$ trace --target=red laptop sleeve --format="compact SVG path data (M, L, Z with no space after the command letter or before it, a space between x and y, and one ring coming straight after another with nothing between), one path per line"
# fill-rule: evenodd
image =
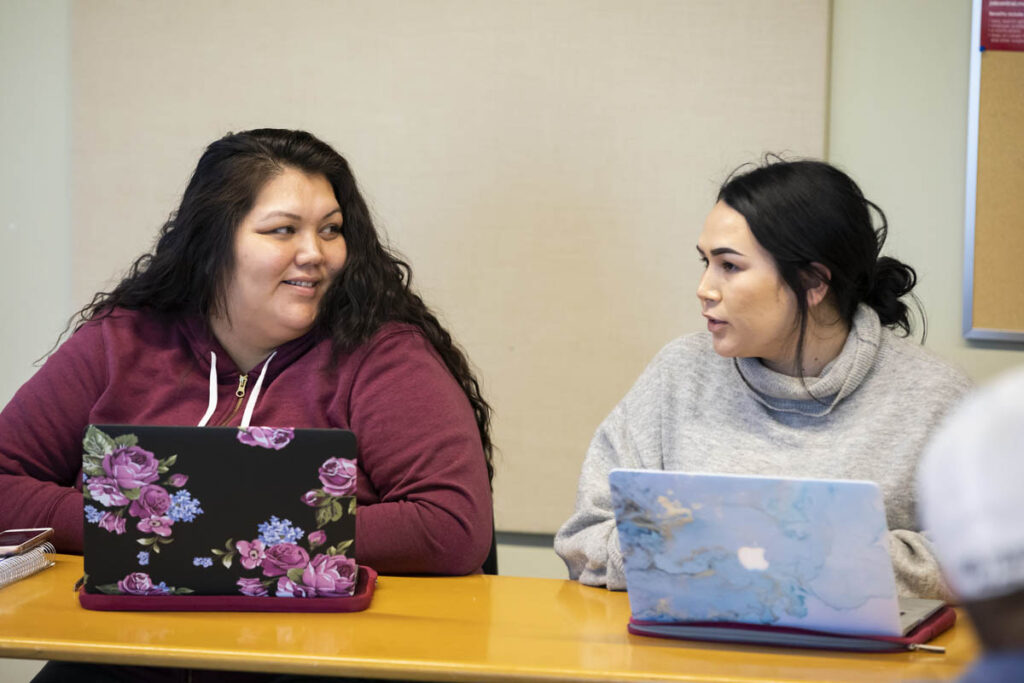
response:
M360 564L355 592L352 596L333 598L316 597L308 598L232 595L115 595L88 593L83 588L79 589L79 603L86 609L112 611L227 611L250 612L353 612L365 610L371 602L377 578L376 570Z
M841 634L803 629L723 622L664 622L631 620L628 626L629 633L637 635L710 642L720 642L787 647L872 652L898 652L919 649L945 651L923 645L954 625L957 615L953 608L945 606L923 622L906 636L902 637Z

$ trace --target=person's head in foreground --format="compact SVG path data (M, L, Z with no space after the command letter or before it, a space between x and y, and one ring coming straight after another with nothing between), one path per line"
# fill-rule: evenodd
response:
M943 424L929 444L918 473L919 509L923 528L932 535L938 559L949 584L970 615L985 650L1000 653L1017 650L1019 680L1024 680L1024 368L1020 368L970 395Z
M771 158L750 170L740 169L723 184L696 245L701 259L707 267L696 291L717 353L727 357L757 357L772 370L793 376L817 376L825 365L839 354L861 303L875 310L884 326L900 327L907 334L910 330L909 310L899 299L910 292L916 283L915 270L893 258L880 255L887 233L886 219L880 208L866 198L853 180L837 168L820 161L783 161ZM878 216L878 228L872 221L872 211Z

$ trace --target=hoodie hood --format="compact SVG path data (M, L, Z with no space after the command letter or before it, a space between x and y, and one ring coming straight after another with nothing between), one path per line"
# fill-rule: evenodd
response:
M216 354L216 374L218 384L236 385L241 372L228 353L215 337L206 320L199 316L185 316L180 321L179 325L200 371L209 374L211 366L211 352ZM286 368L321 341L323 336L311 331L304 335L279 346L275 351L273 362L267 368L264 384L269 384ZM251 369L250 373L262 371L266 360Z
M200 369L209 376L209 394L207 410L198 422L199 427L205 426L216 411L220 385L239 382L238 378L242 373L212 332L205 320L195 315L184 319L181 324L183 335L189 344L190 350ZM245 374L250 380L248 384L248 400L239 426L243 429L248 429L263 386L269 383L294 361L312 348L316 342L316 335L311 332L280 346L272 352L260 363ZM259 372L255 381L251 381L251 375Z

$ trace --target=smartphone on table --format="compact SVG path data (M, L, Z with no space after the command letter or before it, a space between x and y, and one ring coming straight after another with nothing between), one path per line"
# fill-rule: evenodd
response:
M39 545L49 539L53 533L53 528L31 528L27 529L10 529L0 532L0 557L4 557L23 553Z

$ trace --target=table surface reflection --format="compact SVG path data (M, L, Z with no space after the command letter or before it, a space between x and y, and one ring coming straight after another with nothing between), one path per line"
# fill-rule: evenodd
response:
M450 578L380 577L371 607L366 612L346 614L102 612L81 609L72 587L83 571L81 557L58 554L56 566L0 590L0 656L126 664L445 681L537 680L542 681L616 680L743 681L854 681L947 680L954 677L978 654L974 635L964 620L933 643L947 647L947 653L856 654L701 644L633 636L627 633L628 607L627 596L562 580L480 576Z

